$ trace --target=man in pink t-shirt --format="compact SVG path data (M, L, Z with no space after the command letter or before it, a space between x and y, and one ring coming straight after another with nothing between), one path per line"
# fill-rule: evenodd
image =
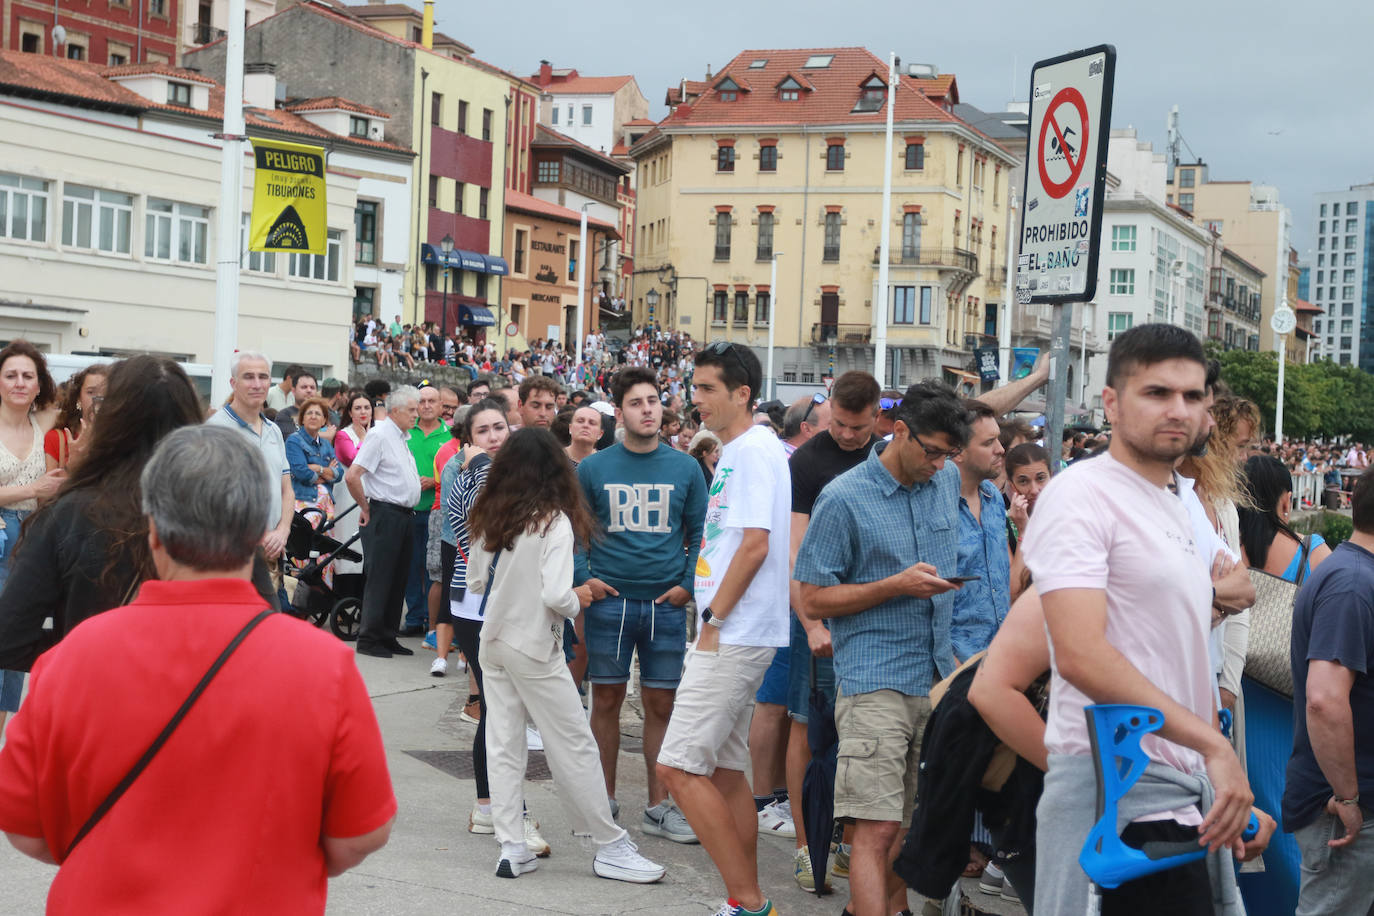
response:
M1103 402L1113 433L1108 453L1060 472L1040 496L1025 541L1026 561L1042 598L1052 651L1052 687L1045 742L1051 758L1037 839L1036 910L1059 912L1082 904L1055 896L1067 886L1053 877L1071 870L1081 879L1075 859L1091 823L1071 823L1045 806L1066 790L1062 773L1082 772L1081 759L1091 753L1083 707L1092 703L1138 704L1159 709L1165 718L1162 729L1141 742L1151 760L1187 774L1206 774L1215 789L1215 804L1205 813L1192 808L1163 812L1128 825L1122 837L1133 846L1149 841L1200 840L1213 848L1235 845L1249 815L1252 796L1233 749L1217 728L1207 641L1213 600L1211 561L1195 542L1188 513L1171 488L1174 465L1196 439L1206 420L1205 364L1201 343L1189 331L1170 325L1148 323L1118 336L1111 347ZM1213 913L1206 863L1199 862L1125 883L1103 895L1102 913L1166 912L1172 914ZM1068 787L1068 796L1094 792L1089 769L1086 785ZM1057 864L1056 850L1067 851L1069 862Z

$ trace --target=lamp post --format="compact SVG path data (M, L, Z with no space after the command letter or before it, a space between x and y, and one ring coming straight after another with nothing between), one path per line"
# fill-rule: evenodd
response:
M774 250L772 257L768 307L769 305L767 348L767 386L769 399L776 399L776 382L774 372L774 343L777 290L777 259L780 253Z
M449 280L449 259L454 248L454 239L447 233L440 243L440 247L444 262L443 267L444 283L441 304L441 335L443 339L447 340L447 296Z
M652 288L645 294L645 300L647 304L647 318L646 323L647 327L652 328L654 323L655 310L660 298L660 295L656 288Z

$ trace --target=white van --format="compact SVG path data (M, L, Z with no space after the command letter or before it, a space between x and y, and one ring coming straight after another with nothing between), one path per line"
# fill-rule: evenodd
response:
M89 366L97 364L111 364L124 357L78 354L60 354L44 353L50 375L59 384ZM203 402L209 403L211 389L211 365L194 363L178 362L195 387Z

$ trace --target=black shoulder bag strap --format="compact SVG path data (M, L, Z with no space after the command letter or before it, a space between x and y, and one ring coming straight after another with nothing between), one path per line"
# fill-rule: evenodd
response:
M1295 579L1295 584L1301 586L1308 570L1308 561L1310 550L1311 536L1310 534L1303 537L1300 541L1301 548L1299 565Z
M91 815L67 847L63 857L65 861L85 836L91 832L146 768L158 752L170 737L229 658L253 630L268 617L277 612L270 608L266 608L246 624L220 654L193 689L166 725L138 760Z
M489 596L494 588L496 568L502 551L498 549L493 556L488 576L488 580L485 587L479 609L479 618L484 618L485 610Z

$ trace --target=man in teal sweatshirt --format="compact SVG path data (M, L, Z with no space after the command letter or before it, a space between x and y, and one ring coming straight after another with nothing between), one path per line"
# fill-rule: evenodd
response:
M655 766L683 668L687 638L685 605L691 600L707 501L705 481L695 460L658 439L663 407L653 371L639 366L622 369L611 382L612 398L625 441L585 458L577 467L579 481L604 534L576 555L575 585L591 584L595 601L583 613L589 680L593 683L591 725L599 747L611 809L618 812L615 796L616 769L620 740L620 717L633 654L638 650L644 714L643 748L648 776L648 801L643 820L643 831L682 843L697 843L695 834L656 777Z

